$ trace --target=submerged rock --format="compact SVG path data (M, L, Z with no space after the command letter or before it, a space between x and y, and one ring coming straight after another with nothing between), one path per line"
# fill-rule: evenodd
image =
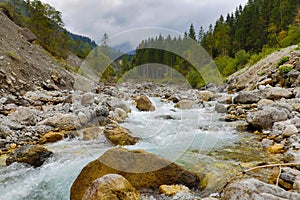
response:
M140 200L140 195L138 191L122 176L117 174L108 174L94 181L89 188L88 188L83 197L82 200Z
M106 126L104 130L104 135L115 145L119 145L123 146L128 145L133 145L139 142L139 138L131 136L134 134L131 131L116 124L110 124Z
M99 138L99 134L102 132L102 128L98 127L90 127L92 128L87 128L83 130L83 140L87 141L90 140L97 140Z
M222 199L227 200L246 200L244 199L251 200L268 199L289 200L296 200L300 199L300 195L299 193L289 192L282 189L273 185L268 184L263 182L256 179L243 179L245 180L238 181L230 184L225 190Z
M147 96L143 95L136 97L135 100L137 109L141 111L154 111L155 109L155 108L150 100Z
M199 188L200 181L198 176L192 173L187 171L180 166L172 162L159 157L153 154L142 151L131 151L121 148L117 148L109 150L96 160L85 166L71 187L71 200L81 200L89 186L97 179L107 174L119 174L126 178L131 184L131 185L137 189L147 188L158 189L163 184L167 185L180 184L184 185L190 188L190 189Z
M188 110L193 108L194 102L190 100L183 100L179 101L174 107L177 108L184 110Z
M6 165L10 165L15 162L24 163L26 163L35 167L38 167L42 165L53 153L42 146L40 145L34 145L36 146L30 145L26 145L14 151L6 160Z

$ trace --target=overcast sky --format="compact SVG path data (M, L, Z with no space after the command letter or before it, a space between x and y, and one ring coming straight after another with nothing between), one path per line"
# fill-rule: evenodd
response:
M105 32L110 36L116 35L121 32L136 28L149 27L157 27L166 28L181 32L187 31L191 23L193 23L197 33L201 25L207 30L208 25L215 22L218 17L222 14L225 15L230 12L233 12L237 6L246 4L247 0L41 0L44 2L49 4L54 7L62 13L63 20L67 29L74 33L84 35L89 37L98 43Z

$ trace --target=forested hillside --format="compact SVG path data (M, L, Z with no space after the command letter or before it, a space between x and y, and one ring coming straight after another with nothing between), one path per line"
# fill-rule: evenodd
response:
M169 66L184 75L193 87L205 85L205 82L193 68L192 65L181 57L171 52L165 51L161 49L149 48L149 46L172 46L172 44L178 44L172 47L175 49L181 48L185 55L189 54L188 48L183 47L182 44L185 44L188 38L195 40L205 48L208 53L213 59L224 78L242 68L248 64L253 65L261 59L271 53L281 48L300 43L300 0L249 0L247 4L243 7L241 6L237 7L235 12L229 14L225 17L221 15L214 25L210 25L208 30L206 31L201 27L197 34L193 24L190 25L189 31L185 32L183 37L175 38L158 36L154 38L149 38L141 42L138 47L135 55L126 55L121 58L122 62L117 62L109 68L107 77L114 75L120 76L124 72L143 64L150 63L157 63ZM170 79L172 70L169 71L162 67L155 68L147 66L136 71L135 77L145 77L145 79Z
M54 8L47 4L45 4L38 0L32 0L34 1L26 0L0 0L0 8L7 10L8 14L13 21L20 26L29 28L37 37L37 40L43 47L54 55L60 57L66 57L69 50L82 58L86 57L91 50L96 46L96 43L90 39L86 37L73 34L69 32L64 28L64 24L61 17L61 13Z

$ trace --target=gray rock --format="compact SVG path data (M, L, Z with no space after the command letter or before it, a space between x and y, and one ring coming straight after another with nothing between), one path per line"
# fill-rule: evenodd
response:
M15 112L11 113L8 115L11 119L13 121L19 123L23 125L30 126L34 126L40 120L39 113L36 109L32 108L23 107L19 107Z
M101 105L97 105L95 109L96 115L97 116L104 116L105 117L109 115L109 109L106 107Z
M288 115L286 110L278 108L270 107L264 107L264 109L262 110L257 111L248 113L247 118L247 122L254 127L260 129L266 129L271 128L274 122L284 121L288 119L289 116Z
M227 113L228 105L225 105L220 103L216 103L215 106L215 111L219 113Z
M81 105L85 106L89 106L93 104L95 99L95 94L90 92L86 92L88 93L83 94L81 98Z
M116 108L120 108L128 113L132 111L131 110L129 106L121 100L117 98L114 97L109 101L107 103L111 109L112 110L114 111Z
M294 69L292 70L288 73L288 77L293 79L297 79L300 74L300 72Z
M111 111L110 114L110 118L113 120L119 122L117 123L121 123L125 121L128 116L127 111L126 113L123 109L119 108L116 108L115 111Z
M42 125L51 126L55 128L57 128L61 130L74 130L81 127L79 117L73 114L61 114L59 113L54 116L44 120L42 122L38 123L38 125Z
M283 98L291 98L293 95L293 93L287 89L279 87L271 87L273 88L268 88L266 94L267 98L270 99L274 100Z
M21 35L24 36L25 40L31 43L37 39L37 36L33 33L27 28L24 28L20 30Z
M253 92L243 91L245 92L240 92L234 99L234 103L237 104L250 104L257 103L261 98L257 93Z
M274 145L274 142L272 140L268 139L267 140L266 138L262 140L262 146L265 148L267 148Z
M273 185L268 184L260 181L256 179L245 179L243 180L231 183L225 190L222 199L227 200L264 200L268 199L285 200L296 200L300 199L300 195L299 193L289 192L282 189Z

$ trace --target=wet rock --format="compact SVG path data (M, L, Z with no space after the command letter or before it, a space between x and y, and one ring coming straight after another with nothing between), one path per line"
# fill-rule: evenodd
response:
M119 108L123 110L128 113L132 112L131 111L130 107L120 99L118 98L113 97L110 101L107 102L107 103L111 109L111 110L115 110L115 109Z
M99 138L99 134L102 132L102 128L98 127L90 127L92 128L87 128L83 130L83 140L87 140L85 141L92 140L97 140Z
M73 114L61 114L59 113L54 116L44 120L38 124L41 125L51 126L60 130L66 130L66 131L70 130L74 130L80 127L80 122L79 117Z
M208 91L199 91L197 95L199 100L199 102L207 102L211 100L213 100L211 99L215 96L214 95L212 92Z
M233 103L233 99L232 96L231 96L225 95L227 96L223 96L217 99L217 102L221 104L232 104Z
M105 125L104 134L114 145L119 145L123 146L128 145L133 145L139 142L139 138L131 136L134 134L132 132L127 129L120 126L116 124L110 124L106 126Z
M168 115L158 115L160 116L156 116L155 119L160 119L169 120L173 120L176 118L174 116Z
M273 88L268 88L267 93L266 91L266 96L268 99L277 100L283 98L291 98L293 95L293 93L287 89L279 87L271 87Z
M270 153L275 154L282 153L284 148L285 147L281 144L274 144L274 145L267 148L267 151Z
M109 150L96 160L85 166L71 187L71 200L81 200L85 192L93 181L107 174L120 174L130 182L135 189L150 188L159 188L160 185L166 185L181 184L193 189L198 188L200 182L198 176L183 169L183 168L176 164L152 154L142 151L131 151L121 148L117 148Z
M161 185L159 188L159 192L162 194L169 196L173 196L177 194L178 193L186 192L190 192L190 191L187 187L180 185Z
M155 108L150 100L147 96L143 95L139 96L138 95L135 99L137 109L141 111L154 111L155 109Z
M121 123L125 121L128 116L127 112L120 108L116 108L114 112L111 111L110 114L110 118L115 121L119 123Z
M261 99L257 93L253 92L243 91L244 92L240 92L234 99L234 103L237 104L251 104L256 103Z
M299 193L289 192L282 189L273 185L268 184L260 181L256 179L246 179L232 183L226 188L222 197L222 199L227 200L242 200L246 199L248 200L269 199L292 200L295 200L300 199L300 195Z
M216 103L215 106L215 111L219 113L227 113L228 105L225 105L220 103Z
M40 144L53 143L60 141L64 139L64 133L60 132L54 132L50 131L52 132L47 133L44 135L42 137L39 142Z
M193 101L189 100L182 100L178 102L174 107L179 109L186 110L192 109L194 104L195 104Z
M274 122L284 121L288 119L288 115L286 111L286 110L281 109L273 107L265 107L261 110L257 111L248 113L247 118L247 122L254 127L260 129L266 129L271 128Z
M9 165L10 165L15 162L24 163L26 163L35 167L38 167L42 165L53 153L42 146L38 145L35 146L31 145L26 145L14 151L6 160L6 164Z
M139 193L123 176L115 174L108 174L94 181L91 185L87 190L82 199L83 200L140 200L140 195Z

